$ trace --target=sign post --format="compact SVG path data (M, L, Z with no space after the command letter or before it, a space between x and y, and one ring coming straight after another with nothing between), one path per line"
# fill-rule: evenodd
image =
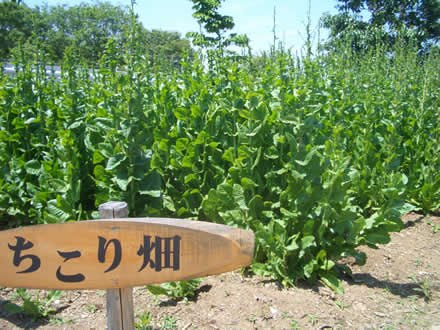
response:
M107 289L108 329L134 329L133 295L132 288L137 286L192 279L227 272L249 265L252 261L254 248L254 234L248 231L224 225L199 221L165 218L127 218L127 204L120 202L103 203L99 208L101 220L91 221L79 221L31 226L0 231L0 286L7 287L68 290L73 289Z
M134 319L133 296L133 287L123 288L107 289L106 300L108 330L129 329L134 329ZM128 217L128 207L126 202L107 202L99 206L100 219L124 218Z

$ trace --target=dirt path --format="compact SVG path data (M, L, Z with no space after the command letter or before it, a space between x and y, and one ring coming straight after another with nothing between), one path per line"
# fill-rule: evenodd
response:
M406 226L402 232L393 234L391 243L377 250L363 248L368 257L367 264L361 267L352 265L354 280L344 280L345 293L338 296L326 287L318 283L313 286L302 285L289 289L280 289L277 283L260 277L243 277L238 271L204 279L195 299L186 302L152 296L144 287L134 288L134 304L137 317L134 321L157 328L202 329L238 329L267 328L280 329L299 328L303 329L352 328L440 329L440 217L424 218L416 214L409 214L403 218ZM66 291L55 304L59 311L46 320L35 322L18 313L8 313L5 308L7 301L21 305L21 300L14 297L14 289L2 289L0 293L0 328L85 329L106 329L105 291ZM147 315L151 315L151 320L147 323Z

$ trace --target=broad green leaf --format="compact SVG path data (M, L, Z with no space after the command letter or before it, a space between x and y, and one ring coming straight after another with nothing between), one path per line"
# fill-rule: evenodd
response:
M153 171L140 182L139 183L139 193L142 195L148 195L154 197L160 197L161 195L161 178L160 174L155 171Z
M106 179L106 172L105 168L101 165L96 165L98 166L95 166L93 174L97 180L105 181Z
M316 260L310 260L304 267L303 269L305 277L308 278L312 277L312 275L314 272L317 265L317 264Z
M122 191L126 191L128 185L131 180L129 180L128 174L126 170L124 169L118 168L116 171L116 175L114 178L114 179L118 186Z
M367 255L363 252L357 252L354 256L356 260L356 265L357 263L360 267L361 266L365 265L367 259Z
M325 272L320 272L319 275L323 283L338 294L342 294L344 293L344 289L341 282L332 272L327 271Z
M168 291L164 288L160 286L147 285L146 287L150 293L156 296L159 295L168 295Z
M413 205L409 203L402 203L404 204L397 208L396 209L400 215L403 215L416 209L417 208Z
M189 141L187 138L179 138L176 142L176 150L179 152L185 152L187 149Z
M299 249L299 248L298 244L297 244L295 239L292 239L290 243L290 244L285 247L287 251L292 252L298 249Z
M174 115L175 115L177 119L184 120L188 117L188 113L187 109L180 107L179 107L174 110Z
M26 172L32 175L39 175L41 172L41 164L36 160L31 160L27 162L26 162L25 166Z
M248 207L247 207L244 195L244 191L241 185L235 184L233 186L233 196L234 200L237 204L241 210L248 210Z
M252 271L257 275L262 276L270 276L271 272L267 270L267 266L265 264L259 263L253 263L251 266Z
M370 244L388 244L390 241L390 237L388 233L373 232L371 233L370 233L365 236L367 240Z
M62 206L56 201L58 200L50 200L47 206L47 210L49 217L57 222L64 222L71 218L71 213L70 215L71 210L63 210Z
M244 189L250 189L257 188L258 186L254 181L249 178L245 178L245 177L241 179L241 185L242 185Z
M105 159L102 155L100 151L96 150L94 150L93 155L93 164L97 164L105 160Z
M192 169L193 165L193 157L191 156L185 156L182 161L182 167L190 169Z
M264 204L262 196L258 195L255 195L249 202L248 204L249 210L250 215L258 219L260 216L261 218L261 213L264 209ZM263 219L259 219L260 222Z
M301 239L301 247L303 250L309 248L307 247L316 246L315 239L315 237L313 236L306 236Z
M177 211L176 210L174 203L171 197L167 195L164 195L163 198L163 206L167 209L173 212Z
M98 148L99 146L99 151L101 152L104 157L109 158L113 155L113 148L112 144L108 143L99 143Z
M5 309L7 312L13 314L20 313L24 310L21 307L13 303L6 303L5 308Z
M329 271L335 266L335 262L334 262L331 260L326 259L320 267L320 269L325 271Z
M111 171L118 167L121 163L125 161L127 158L125 155L121 154L117 154L115 155L110 157L110 158L107 163L106 170Z
M222 157L225 160L231 162L229 163L234 163L234 155L232 149L233 148L229 148L229 149L225 151Z

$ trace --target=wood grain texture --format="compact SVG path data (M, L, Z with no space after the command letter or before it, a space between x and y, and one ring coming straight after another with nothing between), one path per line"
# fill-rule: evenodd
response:
M191 279L234 270L246 266L252 261L254 245L254 236L251 232L227 226L204 222L164 218L124 218L42 225L8 230L0 232L0 286L49 289L97 289L120 288ZM41 263L38 269L32 272L22 273L32 267L32 256L38 257ZM158 270L155 264L157 244L161 245L161 265ZM173 251L178 244L178 269L173 269ZM81 275L85 278L79 282L62 282L57 274L78 281ZM116 245L118 241L120 245L120 262L115 266ZM101 247L101 260L99 260L99 247Z
M134 319L133 296L133 288L123 288L119 289L106 289L106 303L108 330L135 329Z
M106 289L106 302L107 320L108 330L114 330L123 329L122 307L121 304L120 289Z
M135 329L134 317L133 294L133 288L128 288L106 289L106 298L107 322L109 330L131 330ZM128 203L112 201L99 205L100 218L119 218L128 216Z

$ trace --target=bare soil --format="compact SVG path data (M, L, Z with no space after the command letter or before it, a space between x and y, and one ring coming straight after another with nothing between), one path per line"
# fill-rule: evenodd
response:
M361 267L352 264L352 260L344 260L353 270L353 279L346 278L343 282L345 293L339 296L318 281L313 285L301 284L295 288L282 289L277 282L256 276L246 278L239 271L210 277L204 279L195 297L187 301L153 296L143 287L134 288L135 323L153 328L204 329L245 329L260 328L287 329L291 328L312 329L339 328L440 329L440 217L425 217L412 213L403 217L406 228L399 233L393 233L391 243L376 250L362 247L368 257L367 264ZM8 302L21 305L22 301L14 296L15 289L3 288L0 292L0 328L85 329L102 329L107 327L105 291L66 291L53 305L57 312L44 319L35 321L19 313L8 313L5 307ZM147 321L149 314L152 320Z

